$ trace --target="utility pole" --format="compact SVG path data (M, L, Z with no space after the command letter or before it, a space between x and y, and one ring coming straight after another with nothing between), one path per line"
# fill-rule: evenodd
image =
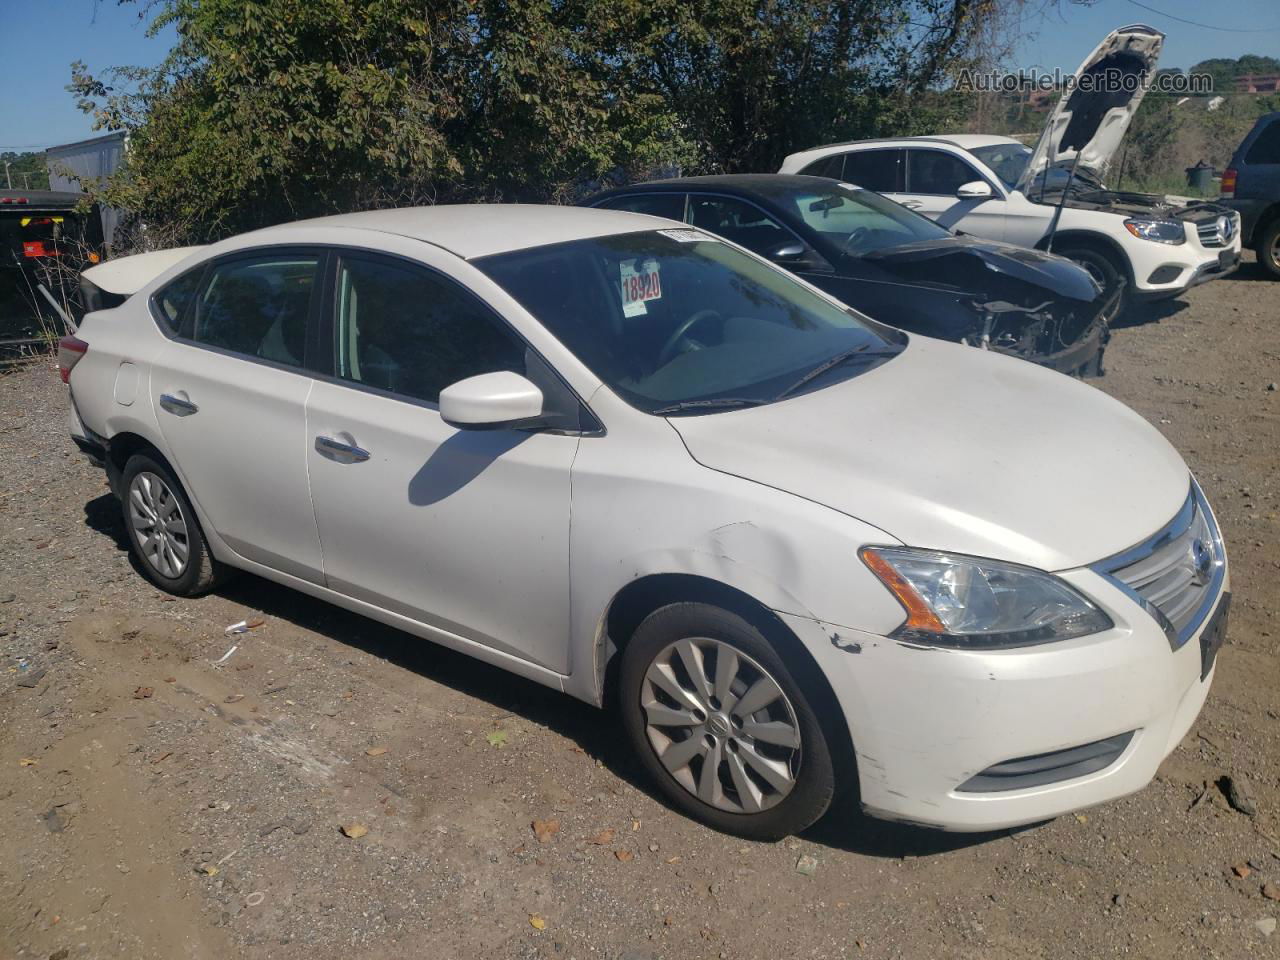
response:
M7 160L4 165L5 167L5 172L7 187L8 189L12 189L12 185L10 175L10 164Z

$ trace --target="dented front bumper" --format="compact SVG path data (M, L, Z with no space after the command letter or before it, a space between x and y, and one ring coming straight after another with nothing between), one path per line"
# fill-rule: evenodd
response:
M856 754L862 807L873 816L957 831L988 831L1041 821L1130 794L1149 784L1161 762L1189 730L1204 703L1214 673L1202 678L1199 636L1173 652L1158 623L1119 590L1089 570L1061 573L1105 607L1115 623L1113 630L1077 640L1019 649L983 652L921 647L793 616L782 617L819 661L842 707ZM1013 789L974 789L975 777L1008 768L1041 771L1035 778L1010 778ZM1078 761L1099 756L1105 763Z

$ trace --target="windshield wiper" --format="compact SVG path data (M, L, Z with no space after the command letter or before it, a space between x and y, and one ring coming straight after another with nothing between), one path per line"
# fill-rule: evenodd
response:
M881 350L869 352L869 343L862 346L844 351L829 358L810 370L797 380L774 397L774 401L781 400L793 394L798 390L831 369L856 357L894 356L900 351L891 351Z
M722 397L697 400L683 401L653 410L653 415L665 415L690 411L722 409L761 405L772 401L768 399L733 397Z

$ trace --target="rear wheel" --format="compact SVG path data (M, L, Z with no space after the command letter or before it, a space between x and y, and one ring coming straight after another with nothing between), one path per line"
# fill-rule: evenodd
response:
M1276 219L1262 229L1255 247L1259 263L1266 275L1275 280L1280 280L1280 219Z
M755 839L776 839L805 829L825 812L835 794L835 775L829 746L808 698L765 636L736 614L702 603L677 603L658 610L643 621L624 650L620 676L620 700L624 726L645 767L672 802L692 816L720 830Z
M1067 246L1053 251L1075 262L1088 272L1102 289L1104 301L1109 301L1126 284L1126 274L1123 268L1115 262L1113 258L1089 246ZM1105 318L1110 324L1123 314L1128 305L1129 296L1127 289L1108 312Z
M137 454L129 458L122 473L121 483L123 512L130 543L145 575L162 590L182 596L195 596L206 592L218 583L221 567L209 553L193 509L180 484L166 464L148 454Z

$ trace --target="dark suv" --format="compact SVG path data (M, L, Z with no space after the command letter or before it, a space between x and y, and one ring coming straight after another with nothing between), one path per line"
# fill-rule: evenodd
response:
M1222 180L1222 202L1240 212L1242 217L1243 243L1254 248L1264 272L1273 279L1280 280L1280 111L1261 117L1234 154L1230 167L1224 172Z

